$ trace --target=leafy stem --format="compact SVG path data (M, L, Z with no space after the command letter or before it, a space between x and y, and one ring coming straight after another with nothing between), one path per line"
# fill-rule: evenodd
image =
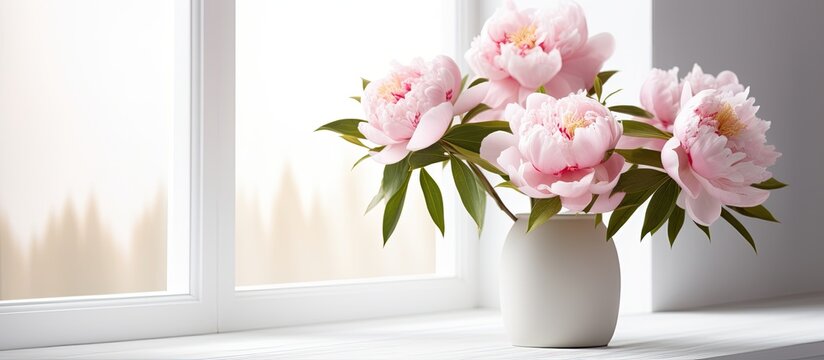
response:
M492 198L501 210L513 221L518 221L518 218L506 206L498 193L486 177L478 166L470 160L465 163L469 164L469 167L481 183L486 191ZM455 155L460 155L460 152L449 143L444 141L439 142L446 150Z
M517 221L517 217L508 209L493 186L488 180L477 165L471 161L466 161L469 166L487 192L493 199L501 210L513 221ZM461 155L452 145L445 142L441 142L442 146L451 153L457 155Z
M517 218L506 206L491 184L485 176L478 167L478 166L471 162L467 161L468 164L473 171L479 179L489 195L494 199L496 203L499 207L508 217L514 221L517 221Z

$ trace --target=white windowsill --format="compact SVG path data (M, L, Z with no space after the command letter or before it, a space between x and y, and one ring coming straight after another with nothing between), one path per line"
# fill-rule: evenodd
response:
M671 312L621 316L614 338L609 347L585 349L551 349L521 348L510 346L503 330L499 312L481 309L419 316L183 337L124 342L15 350L0 352L0 359L74 358L95 359L204 359L227 358L237 359L312 358L378 359L391 358L477 358L528 359L550 356L555 359L600 358L651 359L675 358L792 359L824 357L824 293L682 312Z

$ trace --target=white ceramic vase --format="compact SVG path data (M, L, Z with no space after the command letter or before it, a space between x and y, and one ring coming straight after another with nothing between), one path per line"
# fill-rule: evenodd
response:
M605 241L606 229L602 223L595 224L595 215L557 215L527 234L528 214L520 215L507 236L502 252L500 282L501 309L504 323L512 344L517 346L538 347L591 347L606 346L612 338L617 320L620 298L620 270L616 249L612 241Z

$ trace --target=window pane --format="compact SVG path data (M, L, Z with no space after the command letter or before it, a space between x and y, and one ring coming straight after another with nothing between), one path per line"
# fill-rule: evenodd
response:
M312 132L321 124L340 118L364 118L360 105L347 97L362 94L360 77L375 78L387 73L391 59L406 63L416 56L429 58L438 54L452 54L453 26L444 21L449 2L438 0L414 1L311 1L291 2L238 0L236 17L236 82L236 282L238 286L436 273L436 228L431 224L416 180L412 181L401 221L387 247L383 247L381 231L382 205L364 216L364 211L378 188L383 167L368 160L351 171L352 164L366 152L337 138L331 133ZM428 19L428 26L405 26L399 22L399 15L411 19Z
M186 212L188 197L179 187L188 167L188 6L185 1L79 0L0 0L0 300L6 300L161 291L188 292L188 245Z

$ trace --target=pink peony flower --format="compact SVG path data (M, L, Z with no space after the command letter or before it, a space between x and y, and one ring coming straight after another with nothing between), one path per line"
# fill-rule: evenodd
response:
M679 198L679 206L684 207L691 218L699 224L709 225L720 217L722 205L750 207L763 203L769 196L768 191L755 188L750 185L767 180L773 175L766 169L774 164L780 153L776 152L774 146L766 145L765 134L771 123L760 119L756 115L757 107L753 105L754 99L748 97L749 89L738 92L730 91L737 89L737 81L720 86L716 89L703 90L690 98L692 81L688 81L684 86L681 109L673 124L674 137L666 142L662 150L662 162L666 171L683 189ZM697 76L703 81L709 78L705 76Z
M623 198L623 193L610 195L623 169L624 159L616 154L605 160L606 153L614 148L622 134L622 128L607 108L582 93L572 94L559 100L537 92L527 96L525 108L517 104L511 104L506 107L504 118L510 123L512 134L501 132L492 133L483 140L480 149L481 157L508 174L512 183L523 193L533 198L546 198L560 196L563 206L572 211L581 211L590 203L594 194L599 195L590 211L599 213L613 210Z
M640 93L640 101L642 106L649 112L655 117L646 121L662 130L671 132L674 121L680 107L680 99L682 87L678 79L678 68L675 67L670 70L666 71L659 69L652 69L644 83L642 85Z
M679 83L678 76L678 68L674 67L668 71L657 69L652 70L643 84L640 93L640 102L644 108L655 116L653 119L642 119L662 130L672 132L672 127L680 109L682 91L684 83L689 83L693 92L687 95L691 97L695 93L709 89L716 89L724 91L729 91L735 94L744 91L744 87L739 83L736 75L730 71L723 71L716 77L704 73L699 65L694 64L693 69Z
M500 115L505 105L514 102L522 102L525 97L543 85L549 95L560 97L591 87L595 76L601 68L604 62L613 52L614 43L611 35L604 33L588 38L587 25L583 11L579 5L571 1L559 1L551 8L537 10L533 9L518 10L512 1L507 1L505 8L500 9L484 24L481 34L475 38L465 57L473 71L478 75L489 79L489 92L483 102L495 110L485 113L486 117Z
M428 62L416 58L408 67L396 64L390 74L385 78L371 82L364 91L362 102L368 122L359 124L359 131L369 140L376 144L385 146L383 150L371 154L373 159L380 163L391 164L400 161L411 151L421 150L437 142L449 127L454 116L466 112L479 103L485 94L477 89L459 97L461 78L460 69L450 57L438 56Z

